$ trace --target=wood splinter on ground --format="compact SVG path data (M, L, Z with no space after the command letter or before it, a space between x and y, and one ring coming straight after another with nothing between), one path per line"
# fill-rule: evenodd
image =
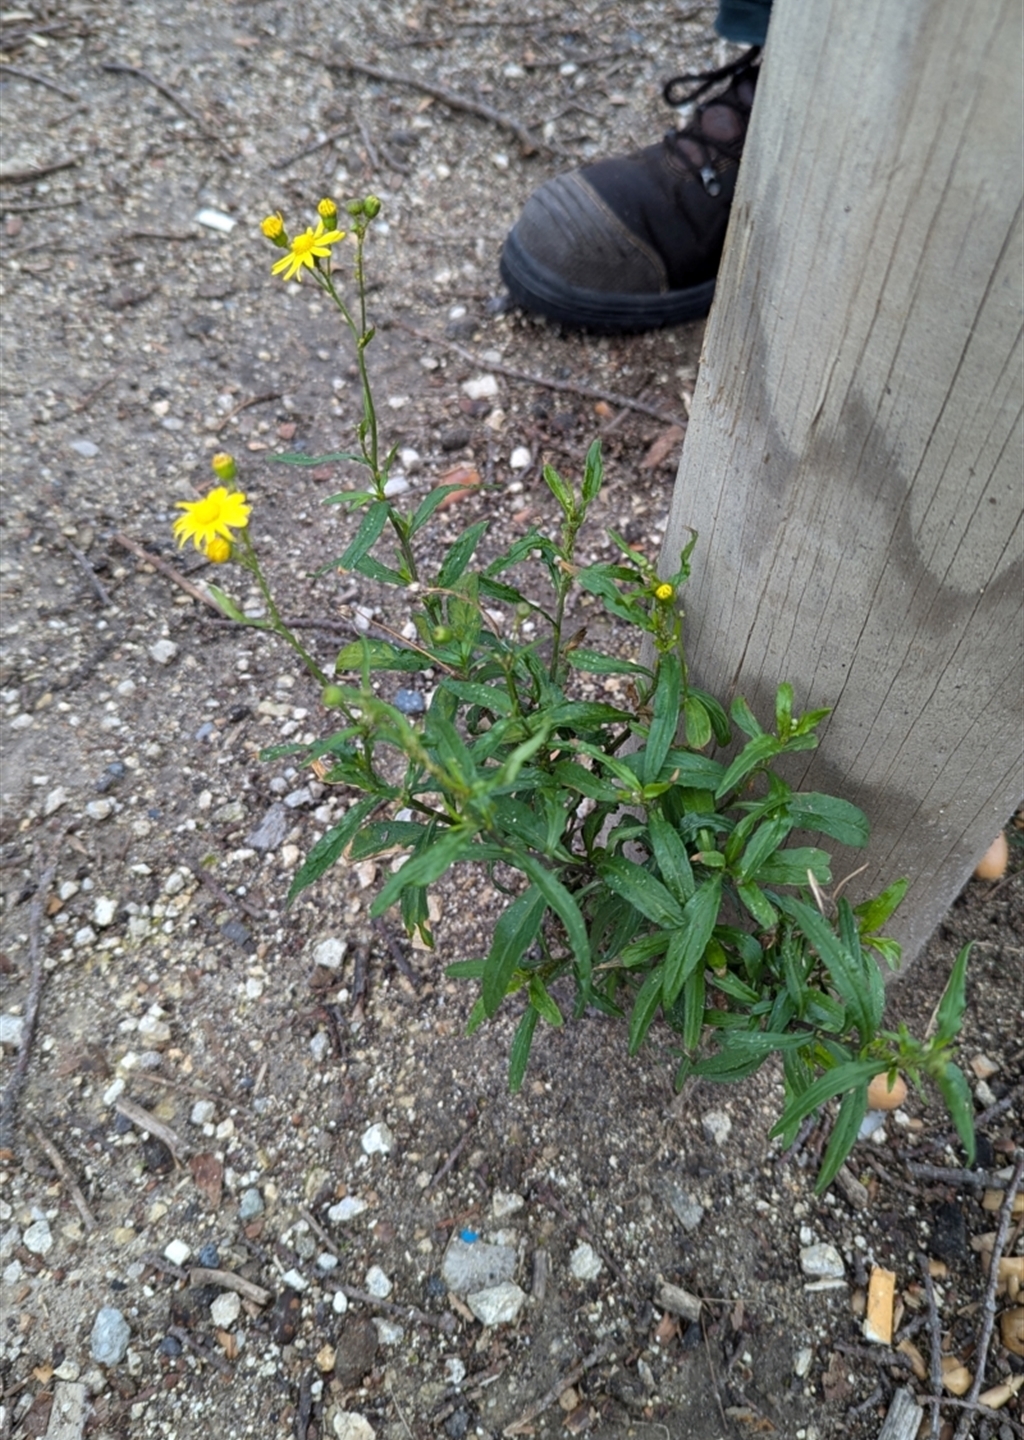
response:
M896 1273L875 1265L871 1270L867 1302L867 1311L863 1324L863 1334L868 1341L888 1346L892 1340Z

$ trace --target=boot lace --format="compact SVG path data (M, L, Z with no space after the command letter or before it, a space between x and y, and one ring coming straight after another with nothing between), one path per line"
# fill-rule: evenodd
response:
M737 83L743 76L754 73L762 47L752 47L736 60L715 70L673 77L664 84L663 93L666 103L674 107L692 104L725 79L731 82L725 91L699 106L692 120L682 131L669 132L665 141L678 148L679 141L684 139L698 145L701 156L700 164L696 164L681 152L699 176L707 193L713 197L721 191L714 160L721 158L738 161L742 153L744 134L731 141L712 138L704 134L701 121L708 104L727 106L746 120L750 107L738 97ZM697 87L686 90L687 85Z

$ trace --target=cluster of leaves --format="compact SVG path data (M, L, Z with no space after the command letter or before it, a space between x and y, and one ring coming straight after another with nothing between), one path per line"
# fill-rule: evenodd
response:
M473 523L450 545L430 579L417 566L416 541L450 487L432 491L412 514L403 514L383 492L382 474L370 464L372 489L334 497L365 510L356 536L333 565L396 587L415 605L416 640L363 639L342 650L324 700L343 714L342 729L303 752L327 783L355 790L361 796L313 849L293 882L293 895L321 877L343 855L359 860L399 849L407 856L376 896L373 914L399 905L405 926L431 943L427 889L456 864L479 863L509 897L487 954L448 967L480 987L469 1025L475 1028L521 991L521 1013L510 1056L510 1085L520 1087L538 1022L558 1027L592 1009L626 1022L630 1052L638 1050L659 1014L673 1033L679 1085L691 1073L727 1082L749 1075L776 1052L782 1060L787 1100L775 1130L788 1144L806 1117L834 1097L843 1097L818 1181L826 1186L851 1148L866 1110L868 1081L883 1070L937 1082L968 1152L973 1154L970 1095L950 1052L963 1009L966 950L958 959L929 1041L882 1029L884 989L879 963L898 964L899 946L879 933L905 892L903 881L858 907L828 896L831 857L822 847L792 842L798 831L861 847L869 837L864 814L842 798L793 790L776 768L781 757L816 747L824 710L795 715L791 687L778 686L772 730L765 730L741 698L729 710L689 682L678 593L688 577L692 540L667 579L616 535L617 560L581 566L576 560L576 539L603 481L600 448L594 443L578 491L548 466L543 476L562 513L557 537L532 530L486 564L473 564L488 522ZM648 637L649 665L586 647L586 631L564 634L574 590L593 597L607 614ZM385 672L422 676L431 696L422 720L414 721L378 693ZM524 569L539 576L551 600L541 605L516 582ZM595 676L619 676L613 703L592 698ZM395 552L380 556L387 534Z

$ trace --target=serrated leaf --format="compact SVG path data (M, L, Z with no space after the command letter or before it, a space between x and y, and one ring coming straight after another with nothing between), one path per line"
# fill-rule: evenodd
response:
M510 1051L508 1084L510 1093L517 1094L522 1085L528 1061L534 1033L538 1018L538 1011L531 1006L525 1011L517 1027Z
M485 963L482 990L485 1014L489 1017L497 1011L508 990L508 984L516 967L535 940L548 905L536 886L532 886L508 905L499 918L495 927L493 941Z
M379 802L378 796L368 796L359 801L348 811L340 823L327 832L312 848L292 881L286 901L288 903L305 888L316 880L335 863L366 818Z

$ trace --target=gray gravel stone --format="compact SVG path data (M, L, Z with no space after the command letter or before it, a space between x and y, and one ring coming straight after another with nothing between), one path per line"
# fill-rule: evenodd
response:
M130 1327L122 1313L114 1307L104 1305L97 1314L90 1337L90 1351L92 1359L101 1364L110 1366L119 1364L124 1358L131 1335Z
M46 1255L53 1246L53 1237L48 1222L44 1219L40 1219L28 1226L23 1234L23 1244L31 1253L41 1256Z
M158 664L164 666L168 665L178 656L179 648L176 643L164 637L148 647L148 652L151 658Z
M245 844L253 849L265 851L274 850L282 844L292 822L287 810L283 804L275 803L270 807L257 827L245 839Z
M242 1192L239 1205L239 1219L244 1222L252 1220L264 1211L264 1203L259 1190L254 1187L250 1187Z
M475 1317L487 1326L509 1323L516 1318L527 1298L519 1286L508 1280L496 1285L467 1295L467 1303Z
M512 1279L516 1266L516 1251L510 1247L491 1245L480 1241L467 1242L456 1236L450 1241L441 1268L442 1278L450 1291L458 1295L467 1295L472 1292L485 1290Z
M838 1251L832 1244L820 1243L803 1247L800 1252L800 1262L803 1273L809 1277L825 1279L842 1279L845 1274L844 1262Z

